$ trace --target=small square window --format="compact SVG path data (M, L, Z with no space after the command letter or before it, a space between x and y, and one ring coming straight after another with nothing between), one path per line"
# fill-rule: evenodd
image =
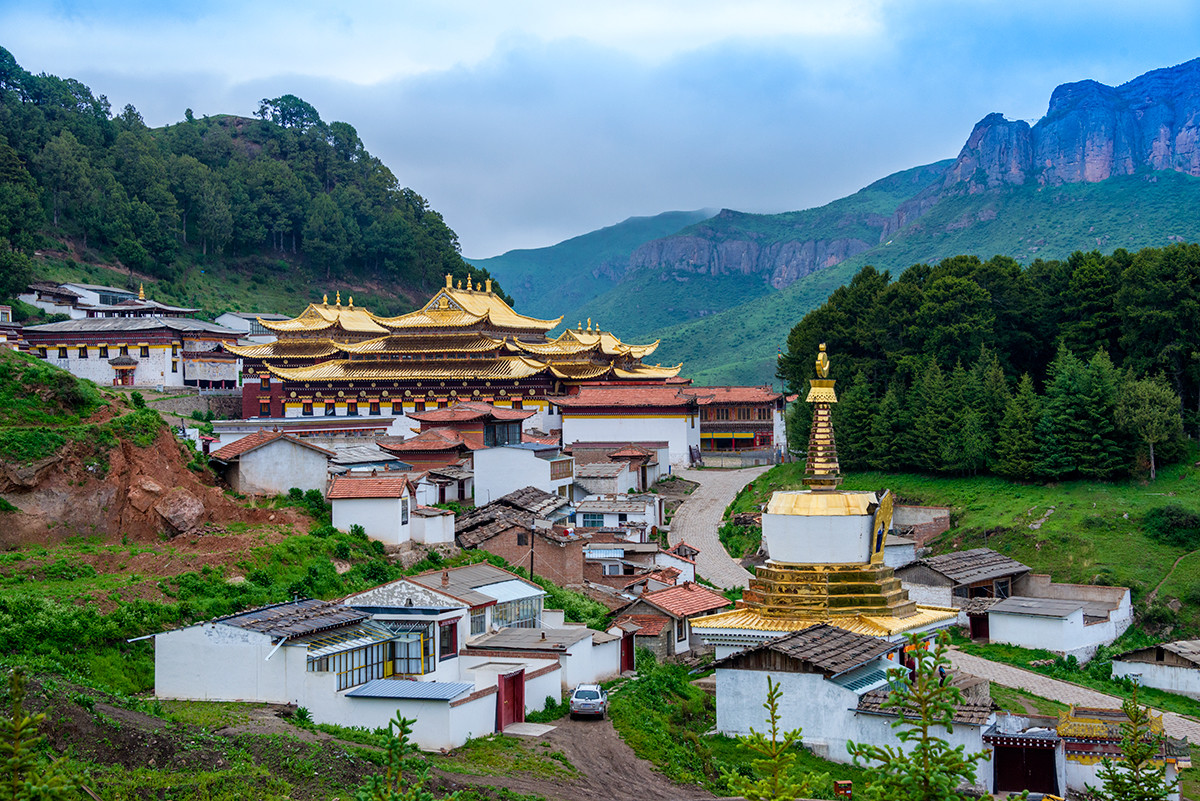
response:
M68 356L66 347L58 347L58 358L62 359L66 359Z
M517 546L528 546L529 543L528 534L527 532L517 532Z
M141 358L145 358L149 357L149 346L144 345L139 347L139 354Z
M88 348L85 346L80 346L78 349L78 358L83 359L88 359Z
M107 359L109 355L107 346L100 346L99 351L99 357L103 359Z

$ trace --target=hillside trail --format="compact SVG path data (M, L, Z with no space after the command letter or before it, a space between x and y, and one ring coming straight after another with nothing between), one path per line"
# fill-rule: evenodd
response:
M1200 553L1199 549L1180 555L1174 562L1170 569L1155 587L1148 596L1147 605L1152 604L1155 600L1160 589L1163 585L1171 576L1180 563L1187 557Z

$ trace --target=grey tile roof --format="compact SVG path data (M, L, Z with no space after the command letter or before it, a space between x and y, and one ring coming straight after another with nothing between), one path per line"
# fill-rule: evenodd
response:
M789 656L822 671L835 675L851 670L899 648L900 645L877 638L846 631L828 624L817 624L801 631L788 634L718 661L715 666L736 668L742 656L762 650L769 650Z
M981 581L1029 572L1030 567L990 549L983 548L949 553L923 559L918 561L959 584L969 584Z
M471 642L468 648L483 649L518 650L536 650L563 651L581 640L599 633L583 626L562 629L546 629L508 628Z
M474 691L474 684L463 682L450 682L420 681L400 679L375 679L346 693L348 697L381 698L404 700L428 700L449 701Z
M214 620L214 622L263 633L273 637L301 637L361 622L367 619L368 615L338 603L311 599L305 599L261 607Z
M493 503L498 503L544 516L550 512L565 506L569 505L569 500L553 493L546 492L531 485L514 491L494 500Z
M969 725L981 726L986 725L992 714L993 709L990 700L986 703L974 702L964 702L955 706L952 718L954 722ZM859 712L896 717L900 716L897 710L883 707L883 703L888 699L890 690L881 688L864 694L859 699L857 707ZM908 718L913 719L918 717L915 713L904 715Z
M624 462L596 462L591 464L577 465L575 469L575 478L614 478L627 469L627 464Z
M236 339L240 336L238 332L213 323L188 318L168 317L116 317L112 318L89 318L69 320L26 327L26 333L58 333L121 332L146 331L165 328L181 332L193 333L198 332L228 335L230 339Z
M1113 658L1118 659L1134 654L1152 652L1157 648L1161 648L1165 651L1172 653L1200 667L1200 640L1181 640L1179 641L1161 643L1156 646L1134 649L1124 652Z

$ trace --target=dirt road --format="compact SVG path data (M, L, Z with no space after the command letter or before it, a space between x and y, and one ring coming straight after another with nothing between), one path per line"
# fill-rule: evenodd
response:
M541 749L541 743L549 743L549 750L561 751L582 776L572 780L538 778L518 775L502 776L475 776L435 771L439 775L457 784L484 785L507 788L520 793L541 795L552 801L674 801L709 800L717 798L701 788L674 783L657 772L649 762L638 758L619 736L609 720L585 720L573 721L565 718L557 722L554 730L538 738L521 738L527 746Z

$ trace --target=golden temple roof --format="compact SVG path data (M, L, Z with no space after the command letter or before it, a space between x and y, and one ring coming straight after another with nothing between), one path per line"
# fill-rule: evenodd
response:
M460 327L486 321L497 328L519 330L534 330L547 331L558 325L562 318L543 320L519 314L497 295L492 292L490 278L486 283L486 288L472 288L468 278L468 289L451 287L451 277L447 275L447 284L419 310L393 318L375 318L383 325L392 330L433 327Z
M325 358L338 352L340 347L328 339L291 339L247 346L225 345L226 350L244 358Z
M824 492L802 491L776 491L771 498L765 511L770 514L809 516L864 516L869 514L869 506L877 501L875 492Z
M580 362L578 363L550 363L549 368L551 373L558 378L570 380L582 380L598 378L610 372L612 366L605 364L599 365L588 362Z
M269 365L269 372L285 380L298 381L352 381L375 380L391 381L410 380L467 380L471 379L512 380L529 377L545 370L546 366L540 362L520 357L501 357L493 359L479 359L427 361L412 363L340 359L327 361L307 367L285 368Z
M282 332L305 331L324 331L337 327L349 332L386 334L388 330L377 323L377 318L368 311L354 307L352 297L348 306L341 306L339 293L336 305L331 305L326 302L321 304L311 304L296 318L282 321L258 320L261 325L269 330Z
M726 629L780 633L799 631L824 622L850 632L872 636L891 636L957 617L958 610L944 607L918 605L916 614L901 618L858 614L849 616L833 617L823 621L767 617L750 608L737 609L691 619L689 623L694 630L707 631Z
M497 350L504 344L504 339L496 339L477 332L460 332L440 335L436 337L426 337L407 335L391 335L353 343L338 344L338 349L348 353L359 354L375 354L394 353L407 354L451 352L468 353L479 353Z
M684 364L680 363L674 367L639 365L631 369L613 367L614 376L621 379L648 379L669 378L677 376Z

